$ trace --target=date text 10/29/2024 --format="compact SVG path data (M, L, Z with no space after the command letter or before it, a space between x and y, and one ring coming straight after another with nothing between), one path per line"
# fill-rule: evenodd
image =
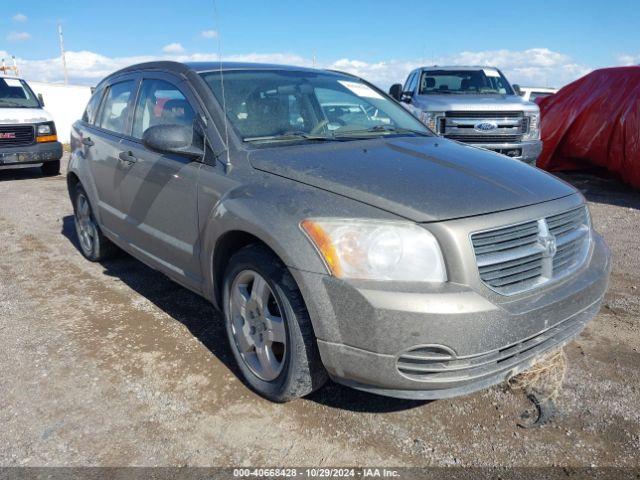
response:
M233 477L238 478L300 478L302 479L309 478L398 478L400 474L397 470L388 468L242 468L233 470Z

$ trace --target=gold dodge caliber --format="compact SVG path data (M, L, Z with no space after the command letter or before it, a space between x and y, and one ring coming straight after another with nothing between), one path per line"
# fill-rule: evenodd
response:
M355 76L333 72L272 65L156 62L133 66L110 75L99 84L82 119L74 123L68 181L82 253L91 261L103 260L116 246L209 300L222 310L230 347L247 384L270 400L285 401L308 394L329 379L366 391L402 398L441 398L468 393L499 382L531 365L537 358L573 339L598 311L609 277L611 254L600 236L593 230L584 198L573 187L542 171L502 155L438 137L382 91Z

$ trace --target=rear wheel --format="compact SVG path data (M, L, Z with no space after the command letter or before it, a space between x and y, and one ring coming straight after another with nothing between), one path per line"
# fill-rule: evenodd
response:
M259 394L273 401L283 402L306 395L319 388L326 382L327 376L320 359L316 341L305 304L293 278L284 264L266 248L254 245L243 248L231 258L225 276L223 298L226 327L232 352L247 383Z
M86 193L80 184L75 187L74 216L74 220L76 232L80 246L81 253L88 259L95 262L103 260L107 258L113 254L116 248L102 233L95 219Z
M51 176L59 175L60 173L60 160L56 160L58 161L52 161L43 163L41 167L41 170L44 175Z

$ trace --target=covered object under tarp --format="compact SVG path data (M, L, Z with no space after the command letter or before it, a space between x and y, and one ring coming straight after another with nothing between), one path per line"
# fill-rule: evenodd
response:
M562 88L559 92L540 101L541 119L541 135L544 142L544 148L537 162L538 167L551 171L575 170L593 167L603 167L634 187L640 189L640 66L601 69L593 72Z

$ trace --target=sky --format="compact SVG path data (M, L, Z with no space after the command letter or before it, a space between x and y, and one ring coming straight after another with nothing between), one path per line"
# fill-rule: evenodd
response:
M113 71L131 64L155 59L192 60L218 60L220 52L223 59L290 64L344 70L361 76L385 89L394 83L403 82L410 70L421 65L470 64L492 65L501 68L511 82L525 85L561 87L594 69L610 66L640 64L640 0L550 0L502 2L423 0L400 2L372 0L313 1L297 0L156 0L112 1L66 0L57 2L32 0L28 2L4 2L0 14L0 58L17 57L22 76L31 80L61 82L63 75L56 25L62 25L70 83L92 85Z

